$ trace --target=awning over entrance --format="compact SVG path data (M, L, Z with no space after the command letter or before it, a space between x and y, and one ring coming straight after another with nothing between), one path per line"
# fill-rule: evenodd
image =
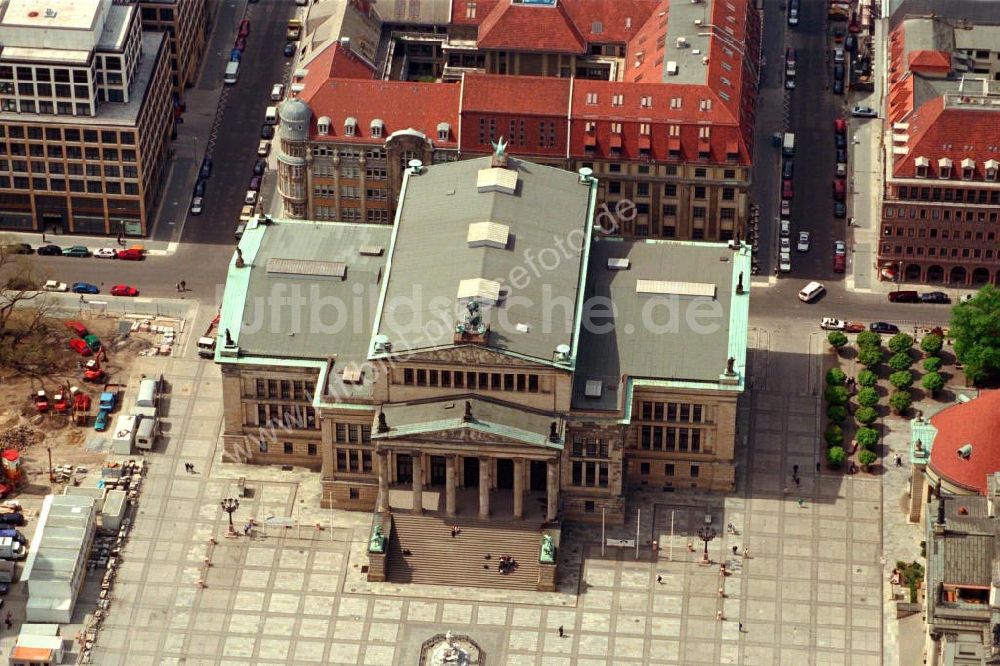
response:
M445 441L473 441L480 444L519 444L548 449L561 450L563 446L563 425L560 415L529 411L521 406L470 396L466 398L391 404L384 404L373 425L372 440L379 441L426 439L430 437Z

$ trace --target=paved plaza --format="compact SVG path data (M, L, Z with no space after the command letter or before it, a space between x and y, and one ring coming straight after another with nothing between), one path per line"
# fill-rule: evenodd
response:
M367 583L363 570L370 517L367 513L318 510L319 475L304 471L222 464L217 439L222 411L220 374L214 365L189 358L144 360L146 372L163 372L171 386L164 446L153 454L137 520L116 585L110 615L99 635L93 661L103 665L182 664L416 664L421 642L448 629L477 641L490 664L881 664L882 650L881 490L878 478L817 472L819 403L814 393L822 362L812 338L752 329L753 390L742 407L748 446L741 446L739 491L730 497L688 492L636 494L627 525L609 530L608 537L635 538L637 511L641 549L600 548L600 526L568 526L561 551L563 574L559 591L551 594ZM226 538L227 517L218 506L239 476L246 476L248 493L234 517L238 527L249 517L290 516L297 526L263 528L250 537ZM699 566L703 544L694 534L708 513L719 536L708 544L713 565ZM801 467L801 486L796 488L789 477L794 463ZM720 578L718 563L725 561L730 574ZM196 474L185 473L184 462L194 463Z

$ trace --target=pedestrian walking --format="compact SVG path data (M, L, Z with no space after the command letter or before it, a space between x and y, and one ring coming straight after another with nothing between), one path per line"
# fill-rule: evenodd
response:
M738 546L737 545L733 545L732 548L732 552L734 556L737 555L738 550Z
M42 237L41 239L43 243L47 243L46 234L44 230L42 232Z
M799 477L795 477L794 480L797 487L800 487L800 481Z
M897 467L901 467L902 465L901 455L897 454L895 456L895 464Z
M8 615L5 619L5 624L7 629L10 630L12 627L12 621L10 615Z
M748 559L750 559L749 552L747 547L743 547L743 558Z
M817 461L816 464L816 471L818 474L821 470L821 463Z
M658 584L662 584L662 575L657 575L657 576L656 580Z
M182 280L181 280L179 284L180 284L180 290L182 291L186 291L186 281Z
M564 628L561 624L558 628L558 634L560 638L564 637Z
M797 502L798 502L799 507L802 508L804 507L804 499L802 498L798 498Z
M793 476L798 476L799 466L798 464L794 464L793 467Z
M742 622L740 622L739 625L739 632L743 633L744 631L744 626Z
M180 292L181 290L181 286L180 282L178 282L175 284L175 288L177 292Z

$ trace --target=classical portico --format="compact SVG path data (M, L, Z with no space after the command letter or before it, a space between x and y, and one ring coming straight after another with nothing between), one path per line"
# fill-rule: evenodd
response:
M506 518L523 519L529 514L550 523L558 518L559 496L559 458L563 447L561 419L552 415L527 412L521 407L470 396L462 398L402 404L385 404L373 425L372 440L376 450L379 487L377 511L408 510L414 513L434 512L450 517ZM538 506L525 506L525 496L538 500Z

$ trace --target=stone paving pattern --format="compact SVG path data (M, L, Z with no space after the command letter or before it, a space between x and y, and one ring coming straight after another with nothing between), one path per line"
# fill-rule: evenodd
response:
M638 510L641 551L608 548L602 557L599 526L568 526L565 557L582 562L579 577L554 594L529 594L492 590L367 584L361 569L370 516L365 513L317 510L318 474L219 463L221 387L217 368L194 359L147 359L147 372L163 372L171 383L165 443L154 453L133 536L128 544L110 615L99 637L93 661L104 666L158 664L414 664L420 642L446 629L473 637L493 664L879 664L882 652L881 490L878 478L815 473L820 407L814 392L820 361L813 339L753 330L754 390L742 406L748 446L741 446L739 491L730 497L696 493L639 493L632 499L630 522L607 535L634 539ZM243 499L234 517L239 526L249 517L293 516L303 527L265 529L253 537L226 538L227 520L217 502L231 493L232 479L245 475L253 496ZM703 544L691 535L709 512L720 535L708 547L713 561L725 560L732 574L724 579L726 598L718 598L719 566L698 566ZM784 496L792 464L800 464L802 487ZM731 546L749 547L749 559L732 555ZM658 560L648 546L650 537L660 542ZM184 472L184 462L194 462L196 475ZM729 521L737 525L738 535L725 534Z

